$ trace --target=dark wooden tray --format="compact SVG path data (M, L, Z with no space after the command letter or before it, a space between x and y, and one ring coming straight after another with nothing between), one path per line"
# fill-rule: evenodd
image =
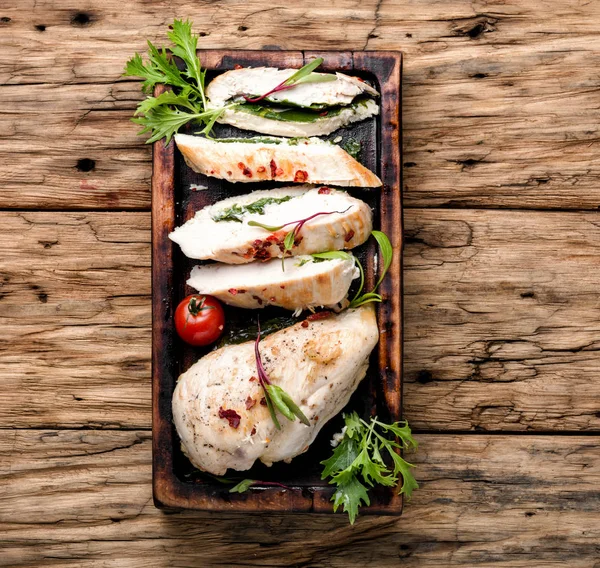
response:
M320 461L331 455L330 438L343 424L341 414L326 425L308 451L288 464L275 464L271 469L259 464L246 472L234 472L236 477L278 481L293 489L267 488L253 489L243 494L229 494L228 487L197 472L181 452L179 440L172 422L171 399L177 377L209 349L187 347L178 338L173 325L173 313L179 301L193 290L186 288L185 282L193 265L167 237L168 233L194 215L197 210L227 196L250 192L267 184L232 184L197 174L185 165L173 142L166 146L162 140L154 144L152 189L153 387L153 484L154 502L159 507L233 511L332 512L332 487L320 479ZM199 52L203 67L209 70L209 78L236 65L298 68L315 57L324 57L323 70L348 72L371 82L381 93L381 116L339 130L326 138L343 136L345 140L351 137L361 142L360 161L379 175L385 185L380 189L349 189L350 193L366 201L374 210L374 226L388 234L394 249L394 258L388 274L380 289L387 301L377 305L377 316L381 335L379 345L372 355L369 372L347 406L365 417L375 414L386 420L399 420L401 415L402 357L402 315L401 104L401 77L402 55L396 52L207 51ZM361 513L401 514L402 498L386 487L371 491L371 507L361 507ZM373 257L376 246L371 242L354 250L365 267L368 285L373 283ZM227 307L227 325L242 328L254 312ZM217 126L216 136L247 136L252 134L227 126ZM209 186L205 191L192 191L189 186L194 183ZM274 308L266 308L263 318L283 312Z

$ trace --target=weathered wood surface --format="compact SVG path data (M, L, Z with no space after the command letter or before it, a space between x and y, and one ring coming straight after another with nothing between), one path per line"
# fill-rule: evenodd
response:
M351 528L343 515L237 515L187 512L166 515L153 508L150 489L151 469L151 433L144 431L0 431L0 538L3 544L0 567L74 566L139 567L253 566L386 567L494 566L503 567L560 566L591 568L599 556L598 489L600 482L600 449L594 438L583 436L492 436L420 435L421 447L414 457L420 488L399 519L363 517Z
M405 415L417 429L470 430L599 430L598 338L597 267L600 262L600 225L596 213L423 210L406 210L405 299ZM0 377L6 389L0 400L0 427L70 427L85 426L142 428L150 426L150 221L148 213L103 213L6 212L0 214L0 253L3 259L0 281L0 335L4 348L0 355Z
M0 408L0 427L74 426L127 427L148 427L150 423L150 346L151 334L150 277L150 213L92 213L13 212L0 214L0 346L0 380L3 386Z
M120 77L124 63L135 50L145 51L145 37L164 44L165 27L173 17L190 17L205 36L200 39L200 48L367 49L402 49L405 53L404 78L405 206L435 206L597 209L600 204L597 114L600 58L600 3L571 0L522 2L518 0L473 2L462 0L417 3L400 0L367 1L337 0L334 6L315 1L265 7L263 0L200 3L92 1L83 6L72 2L16 0L0 10L0 85L0 165L0 178L7 190L0 193L0 207L101 208L149 208L150 151L135 138L136 127L127 121L140 95L136 83Z
M18 0L0 5L0 209L64 211L0 213L0 486L0 567L101 566L407 566L597 567L600 556L598 429L598 213L600 203L598 121L600 3L574 0L431 1L379 0L267 4L262 0L193 3L99 0L84 3ZM128 120L140 96L137 82L119 77L124 63L148 38L163 44L165 27L175 17L190 17L202 34L200 48L387 49L404 50L404 206L433 208L406 210L405 332L405 416L421 431L471 431L473 435L420 433L421 448L414 458L422 486L400 519L364 518L352 528L342 516L236 516L190 513L162 514L152 507L150 485L150 152ZM589 210L573 213L472 210L507 207L517 209ZM506 434L526 430L553 435ZM64 213L68 209L116 211ZM559 435L585 429L589 435Z

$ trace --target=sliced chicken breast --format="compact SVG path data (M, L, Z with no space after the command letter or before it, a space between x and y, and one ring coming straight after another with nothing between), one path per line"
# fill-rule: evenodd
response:
M296 256L283 260L275 259L262 263L255 263L240 265L210 264L194 267L187 284L202 294L212 295L229 305L244 308L260 308L270 305L279 306L294 311L322 306L335 307L345 299L352 281L359 274L352 256L349 260L341 259L334 259L318 261L311 256Z
M214 260L229 264L240 264L283 256L285 235L294 227L289 225L275 232L247 224L252 221L271 226L280 226L286 223L304 219L318 213L332 213L325 215L320 215L306 222L300 232L301 239L291 250L292 255L297 256L333 250L351 249L366 241L372 229L372 212L367 204L343 191L330 188L302 185L253 192L249 194L225 199L197 212L195 216L168 236L179 245L188 258Z
M290 106L320 108L337 105L350 105L356 97L365 94L372 96L378 96L378 91L360 79L336 72L334 81L301 83L289 89L273 93L264 99L270 102ZM206 94L212 108L221 107L232 101L244 101L243 95L254 97L260 96L268 92L286 80L298 70L263 67L258 68L245 68L228 71L219 75L209 83L206 89ZM333 75L334 74L312 73L317 76Z
M177 145L189 167L199 173L233 182L252 182L270 180L300 183L328 184L342 186L379 187L383 184L380 179L337 145L315 138L292 140L283 138L213 139L176 133L175 138Z
M281 460L288 461L307 450L325 423L342 410L366 373L369 356L378 341L378 330L373 308L367 305L325 319L302 322L264 338L259 345L262 362L271 381L285 390L299 406L310 422L310 427L279 415L281 430L275 428L266 406L261 405L263 393L258 381L253 342L227 346L207 354L180 376L172 399L173 417L184 451L194 466L215 475L224 475L227 469L249 470L257 459L268 465Z
M342 107L322 112L306 111L302 112L292 108L286 110L269 108L256 105L244 104L224 111L217 122L231 125L244 130L248 130L276 136L299 137L324 136L352 123L361 121L379 114L379 105L372 99L367 99Z

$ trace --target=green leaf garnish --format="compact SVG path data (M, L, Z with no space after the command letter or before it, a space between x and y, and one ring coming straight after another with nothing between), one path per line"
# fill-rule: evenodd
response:
M256 483L256 480L250 479L244 479L229 490L229 493L243 493L249 489L252 485Z
M247 95L243 95L247 103L257 103L274 93L289 89L299 84L304 83L328 82L337 80L337 76L330 74L312 74L315 69L323 63L323 58L317 58L305 65L293 74L287 79L263 95L256 97L251 97Z
M289 420L294 422L297 416L304 425L310 426L310 422L298 406L292 399L281 387L272 384L263 365L260 353L259 346L261 336L260 323L258 321L258 333L254 344L256 366L259 382L262 388L267 406L272 420L277 430L281 430L281 426L277 418L275 408L278 410Z
M297 196L289 195L278 198L272 197L265 197L246 205L242 205L236 204L218 213L211 218L216 222L227 221L243 222L241 218L245 213L264 215L264 210L267 205L285 203ZM268 226L249 220L248 225L253 226L257 226L271 230ZM279 230L277 227L273 230Z
M174 45L169 49L172 55L181 59L185 66L183 72L178 68L175 62L164 47L159 49L148 41L148 60L146 64L137 52L126 64L123 76L143 77L142 92L149 94L159 84L171 87L171 91L163 93L157 97L151 96L139 103L132 121L144 127L138 134L152 132L146 143L151 143L165 137L167 145L173 136L182 126L191 121L199 122L205 126L200 132L209 136L216 121L226 109L237 105L230 105L217 109L207 110L205 92L205 73L196 54L198 36L192 33L192 22L175 19L167 35Z
M375 292L383 280L391 264L393 257L393 248L387 236L383 232L374 230L371 234L376 240L383 259L383 269L377 282L374 287L369 293L362 294L364 283L364 270L357 258L355 262L360 272L360 282L359 287L348 307L355 308L370 302L383 302L383 297Z
M323 63L324 59L319 57L306 64L284 81L281 85L287 86L291 86L300 82L305 79L316 69ZM335 76L331 76L333 81L337 78Z
M389 424L378 421L376 417L367 422L354 413L345 416L345 430L342 442L334 449L332 457L320 463L324 466L321 478L336 486L336 490L332 497L334 512L342 505L352 525L355 521L359 508L363 504L370 505L368 493L369 489L377 485L397 487L401 475L403 482L397 494L405 494L409 499L418 485L411 471L413 465L405 461L397 452L402 449L416 448L417 445L406 422Z
M312 254L311 256L316 259L331 260L333 259L350 260L354 258L352 254L342 251L326 251L328 252L316 253Z

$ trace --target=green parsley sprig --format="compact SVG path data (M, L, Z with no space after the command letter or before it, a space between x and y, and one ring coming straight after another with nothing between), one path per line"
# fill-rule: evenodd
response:
M320 463L324 466L321 478L336 486L332 499L334 512L342 505L352 525L355 521L359 508L363 503L370 506L369 489L377 485L397 487L401 477L403 482L397 494L405 494L409 499L418 485L411 471L414 466L403 459L399 454L399 450L417 449L417 441L413 438L407 422L388 424L379 421L376 417L367 422L359 417L357 412L344 416L345 426L343 437L330 458Z
M172 55L182 60L184 67L183 71L178 68L174 60L164 47L159 50L148 40L148 60L145 64L141 55L137 53L127 62L123 76L143 77L142 91L147 94L151 94L155 86L161 84L171 87L172 91L166 91L157 97L151 96L139 103L132 121L143 127L139 134L151 132L151 137L145 142L150 143L165 137L168 144L172 137L182 126L191 121L195 121L205 125L201 133L209 135L216 121L226 109L236 105L231 105L217 109L207 109L207 102L205 94L205 80L206 70L203 70L196 54L198 39L197 35L192 34L192 25L191 21L175 20L167 34L173 45L169 48Z

